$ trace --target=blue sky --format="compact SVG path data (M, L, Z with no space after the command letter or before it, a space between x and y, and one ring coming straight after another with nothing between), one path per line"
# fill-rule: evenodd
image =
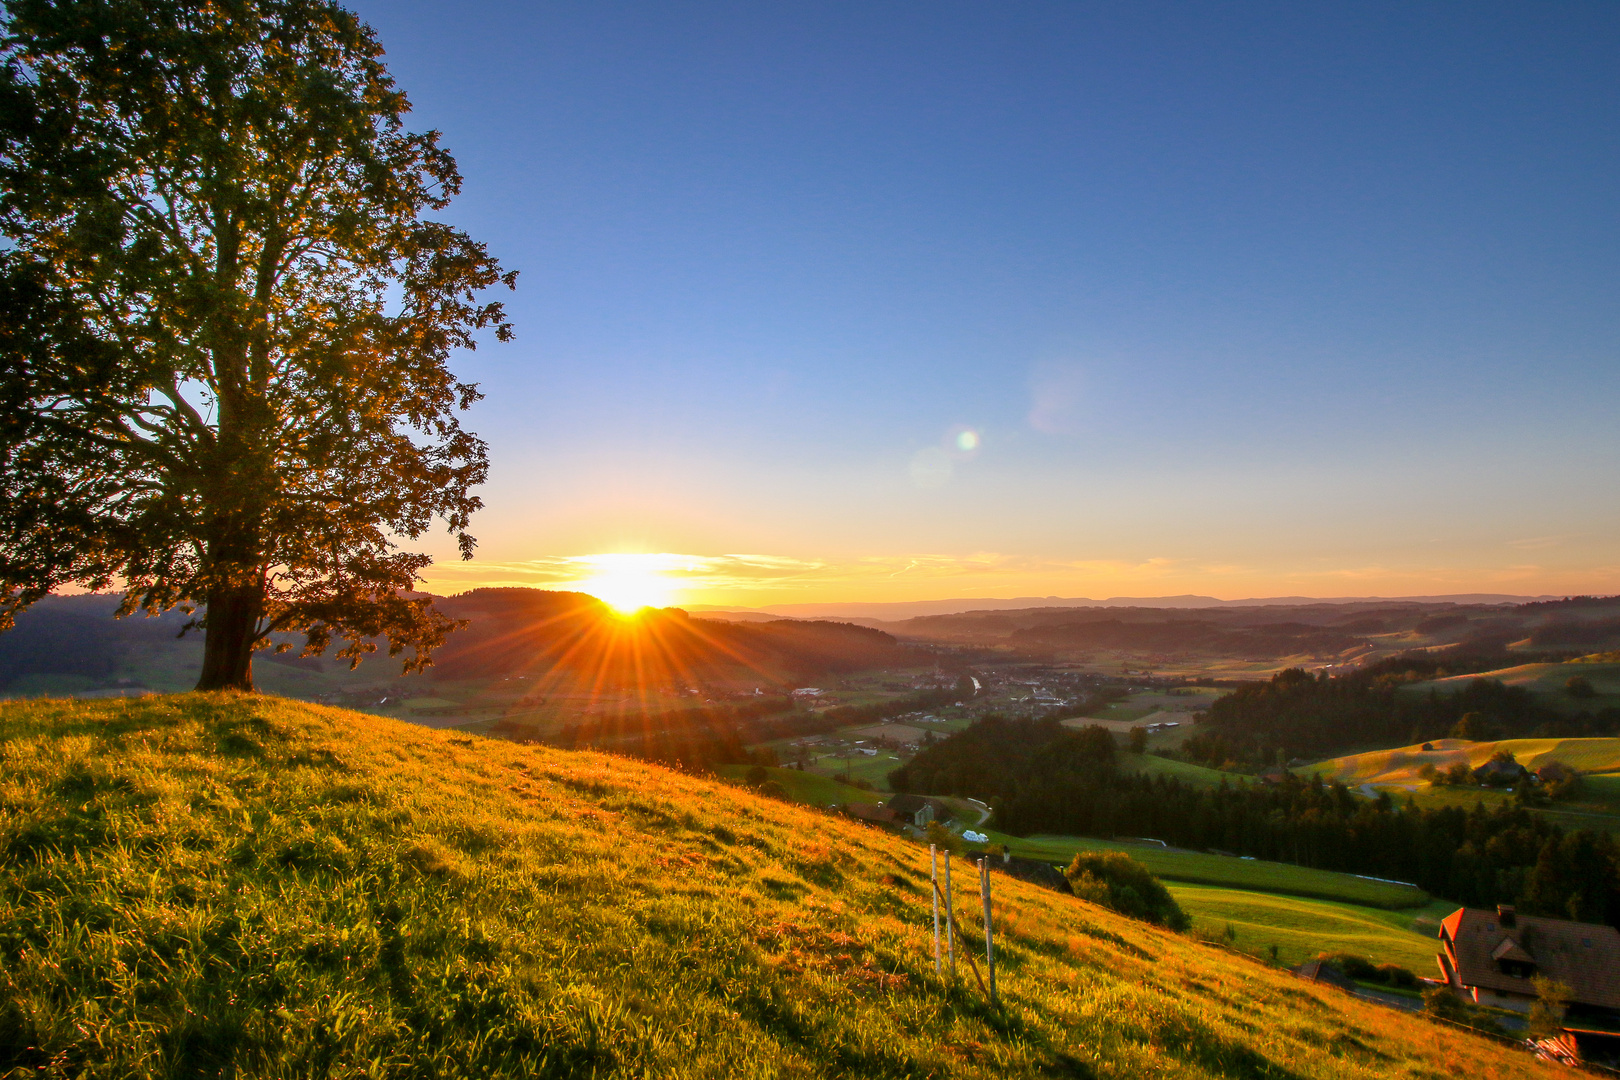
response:
M1620 510L1614 499L1620 366L1620 5L1591 4L586 4L361 2L422 125L441 128L467 179L451 215L523 275L511 305L519 340L457 361L488 392L471 425L490 440L495 463L474 564L435 569L433 585L568 581L573 557L602 552L674 553L684 599L720 602L1202 592L1220 596L1620 591Z

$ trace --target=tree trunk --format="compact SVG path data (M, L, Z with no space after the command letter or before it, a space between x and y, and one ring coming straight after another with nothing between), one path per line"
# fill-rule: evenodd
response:
M201 674L196 689L200 691L226 689L252 691L252 656L262 601L262 591L252 587L222 587L211 593L206 606L204 656Z

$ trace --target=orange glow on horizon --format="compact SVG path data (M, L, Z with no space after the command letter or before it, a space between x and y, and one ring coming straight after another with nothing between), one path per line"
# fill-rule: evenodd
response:
M590 576L573 584L574 589L596 597L622 616L629 616L648 607L668 607L677 588L670 574L669 555L654 554L615 553L579 557L579 561L592 571Z

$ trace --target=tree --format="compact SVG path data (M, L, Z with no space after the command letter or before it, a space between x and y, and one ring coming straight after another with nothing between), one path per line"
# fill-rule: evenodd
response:
M1533 1038L1544 1039L1556 1037L1561 1033L1566 1008L1573 992L1569 986L1561 982L1537 975L1532 978L1532 985L1536 992L1537 1000L1531 1007L1529 1015L1529 1029Z
M1147 733L1144 727L1134 727L1130 729L1128 738L1130 751L1135 754L1145 754L1147 749Z
M942 823L938 821L929 821L926 827L925 838L928 843L942 850L961 855L965 850L965 845L960 835L954 833Z
M1075 896L1131 917L1177 930L1185 930L1191 924L1189 919L1166 888L1143 864L1122 852L1079 852L1064 873Z
M422 667L453 624L410 590L431 558L396 547L442 519L467 558L475 545L467 530L487 468L486 445L456 419L480 394L446 369L451 350L473 347L480 330L506 341L512 332L500 304L479 298L488 287L516 282L477 241L423 215L443 209L462 181L437 132L409 133L402 122L410 104L388 75L374 33L346 10L322 0L10 0L0 27L0 342L6 370L0 405L0 630L36 599L63 584L126 590L120 614L200 607L206 649L198 688L252 688L251 654L278 633L299 633L310 656L343 639L338 655L356 664L384 636L407 672Z
M1565 689L1570 697L1583 700L1592 698L1596 696L1596 689L1586 676L1575 675L1567 679L1565 683Z
M1471 741L1483 741L1487 736L1485 729L1485 718L1478 712L1466 712L1456 723L1450 733L1450 738Z

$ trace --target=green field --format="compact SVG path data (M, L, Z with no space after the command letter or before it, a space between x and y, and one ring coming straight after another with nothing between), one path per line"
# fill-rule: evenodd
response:
M1542 704L1568 711L1593 711L1608 706L1620 705L1620 663L1574 661L1565 663L1520 665L1483 673L1464 675L1408 684L1400 689L1405 693L1451 692L1463 688L1476 679L1490 679L1529 690ZM1577 675L1585 677L1592 683L1597 696L1587 699L1576 699L1567 692L1565 684L1569 678Z
M1068 836L1040 836L1020 838L990 831L991 841L1005 844L1014 855L1058 863L1068 863L1078 851L1113 850L1127 852L1164 880L1331 900L1387 909L1417 908L1429 904L1430 896L1417 887L1373 881L1351 875L1279 863L1200 853L1165 850L1152 845L1115 842Z
M1450 739L1436 740L1428 744L1434 748L1425 752L1420 744L1336 758L1296 768L1300 775L1321 774L1325 780L1338 780L1346 784L1415 785L1423 783L1420 773L1426 763L1442 771L1458 761L1473 767L1485 764L1498 750L1510 751L1521 764L1532 770L1555 760L1585 773L1620 772L1620 738L1543 738L1478 742Z
M876 803L882 800L883 794L841 783L831 778L806 771L784 768L767 768L767 776L781 785L793 801L809 805L823 807L835 805L844 806L852 802ZM746 765L723 765L716 768L717 774L732 780L742 780L751 769Z
M1170 883L1168 888L1193 921L1193 930L1260 958L1269 958L1271 945L1277 946L1279 961L1293 967L1324 952L1349 952L1382 963L1396 964L1428 978L1435 975L1436 942L1432 926L1426 934L1413 928L1416 914L1428 915L1431 922L1453 911L1457 905L1437 902L1420 909L1396 912L1352 904L1215 887ZM1225 937L1228 926L1235 932L1235 940Z
M837 755L824 755L814 758L809 764L809 771L828 777L848 776L853 779L864 780L872 784L875 790L882 792L889 791L888 774L900 766L902 759L891 751L881 751L874 757L856 754L847 758Z
M933 970L927 848L900 837L734 786L620 757L467 737L366 715L252 695L212 694L114 701L9 703L0 707L0 985L6 1075L163 1080L179 1077L621 1078L1010 1077L1367 1080L1377 1077L1545 1077L1568 1075L1510 1047L1299 981L1265 965L1018 880L996 878L998 1006L988 1005L967 969L943 978ZM965 943L980 934L977 897L964 887L959 917Z
M1216 769L1151 754L1138 755L1126 752L1119 755L1120 767L1127 770L1167 776L1193 787L1218 788L1223 780L1229 784L1240 778Z

